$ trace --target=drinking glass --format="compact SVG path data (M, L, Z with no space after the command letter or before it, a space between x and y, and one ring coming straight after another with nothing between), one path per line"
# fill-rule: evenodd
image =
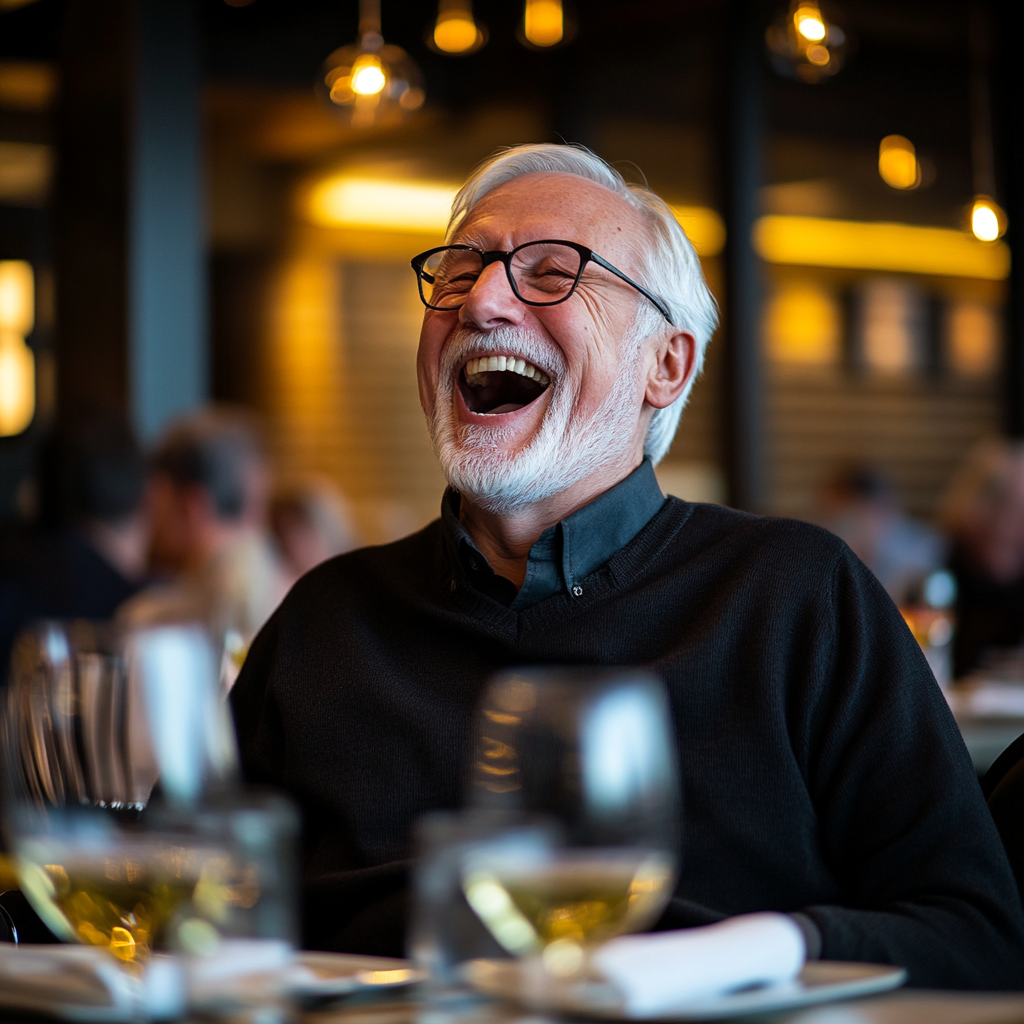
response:
M59 938L105 947L122 963L141 969L154 949L165 947L167 929L179 903L193 894L207 864L214 859L214 843L179 842L150 828L143 813L158 787L159 797L171 807L188 808L213 793L231 791L237 777L237 756L230 722L219 695L216 656L205 631L197 625L164 626L127 632L106 624L43 622L30 627L16 640L1 729L4 760L4 831L25 896Z
M667 696L658 678L637 670L559 669L524 669L497 676L486 691L477 716L471 804L508 815L508 825L489 842L477 844L464 859L463 886L467 900L505 950L520 956L539 955L549 975L569 977L583 969L589 947L625 932L642 930L657 919L673 892L680 841L681 806L676 755ZM550 823L547 829L513 827L517 816Z

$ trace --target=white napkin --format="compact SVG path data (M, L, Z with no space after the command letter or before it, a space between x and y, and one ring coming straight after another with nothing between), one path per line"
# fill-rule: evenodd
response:
M81 946L20 946L1 944L0 949L0 1008L35 1012L77 1021L129 1021L137 1016L140 995L137 981L121 969L108 952L97 948Z
M663 1014L688 1003L725 994L736 989L759 984L771 985L791 982L803 967L806 951L803 933L789 916L778 913L760 913L735 917L714 925L671 932L620 937L605 944L592 956L592 962L620 993L629 1016L649 1016Z

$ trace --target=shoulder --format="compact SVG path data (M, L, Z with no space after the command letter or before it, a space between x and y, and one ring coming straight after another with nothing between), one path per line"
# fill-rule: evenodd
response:
M758 566L769 568L787 567L818 572L827 571L843 563L861 563L840 538L822 527L797 519L753 514L714 504L686 502L670 496L666 501L666 510L687 513L684 524L675 535L673 546L688 557L721 557L745 563L747 568Z
M349 598L364 599L374 592L395 587L418 589L435 583L440 536L440 520L435 520L416 533L389 544L360 548L328 560L311 570L296 582L279 609L285 615L327 603L335 603Z

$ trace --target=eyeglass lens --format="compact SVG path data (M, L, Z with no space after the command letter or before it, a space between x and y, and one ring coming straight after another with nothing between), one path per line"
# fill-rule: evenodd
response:
M548 304L560 302L572 292L581 267L582 256L575 248L559 243L541 242L526 245L516 251L508 263L519 297L529 302ZM427 305L447 309L460 308L483 269L483 257L476 251L451 248L435 253L424 262L421 284Z

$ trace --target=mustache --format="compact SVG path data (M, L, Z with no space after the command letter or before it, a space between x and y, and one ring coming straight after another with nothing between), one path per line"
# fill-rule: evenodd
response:
M491 353L512 353L540 368L554 381L561 377L566 367L565 357L557 346L534 333L520 328L508 326L485 332L462 327L451 335L441 357L440 364L440 381L445 382L451 381L457 369L469 356Z

